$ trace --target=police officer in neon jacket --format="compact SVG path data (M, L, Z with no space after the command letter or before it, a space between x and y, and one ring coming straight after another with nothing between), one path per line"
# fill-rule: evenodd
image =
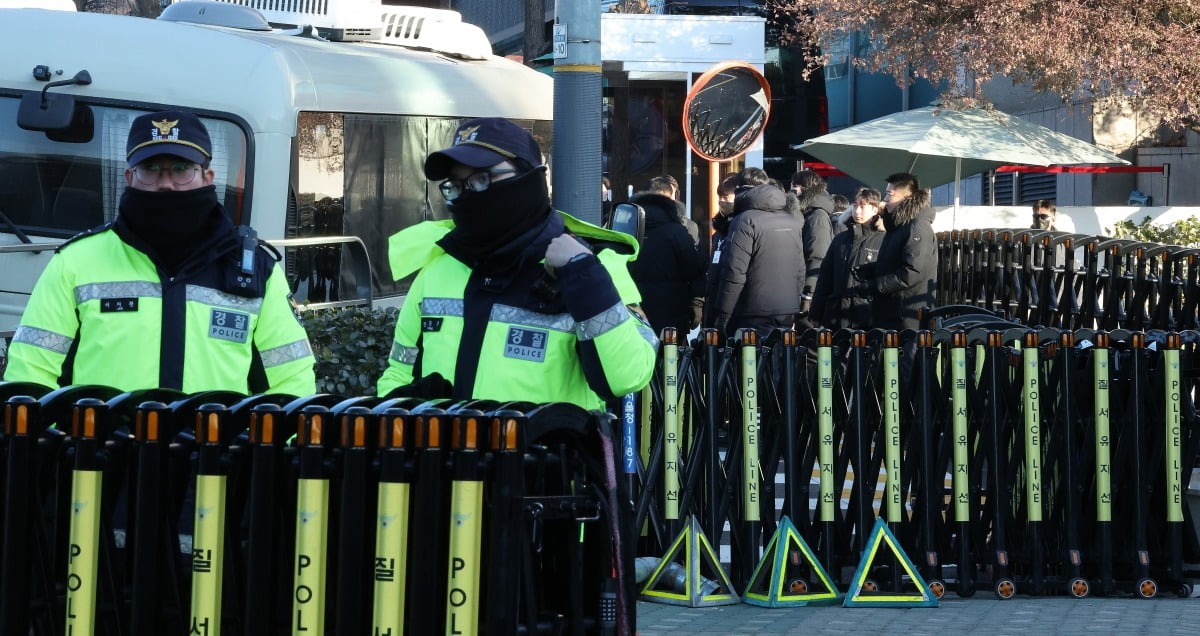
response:
M377 384L378 394L533 402L565 401L587 408L603 408L606 400L643 388L652 377L658 342L648 327L630 308L640 300L626 265L636 254L636 241L626 235L589 225L551 208L540 147L528 132L504 118L484 118L466 121L458 127L451 147L429 154L424 167L426 178L438 182L451 214L451 220L425 222L397 233L388 242L392 274L398 279L419 270L399 314L388 368Z
M86 232L61 245L36 284L10 347L5 380L36 382L50 387L69 384L102 384L125 390L160 387L192 392L221 389L245 393L270 391L305 396L315 392L314 358L306 333L290 305L288 284L272 253L260 246L250 228L235 228L216 197L210 135L200 120L192 113L168 111L141 115L133 120L127 140L126 188L115 221Z

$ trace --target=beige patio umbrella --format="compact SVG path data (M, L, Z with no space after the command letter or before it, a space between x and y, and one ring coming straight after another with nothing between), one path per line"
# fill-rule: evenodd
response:
M797 148L872 187L882 189L887 176L901 171L915 174L923 187L933 187L953 182L955 214L959 206L959 186L961 178L1010 164L1042 166L1096 164L1129 164L1125 160L1098 146L993 109L975 107L956 110L935 105L891 114L809 140Z

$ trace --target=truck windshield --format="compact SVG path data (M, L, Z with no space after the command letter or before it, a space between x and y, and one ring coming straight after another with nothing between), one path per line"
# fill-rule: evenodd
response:
M0 95L0 212L26 233L46 237L65 238L114 219L125 187L126 141L131 120L148 110L94 104L83 106L91 111L91 123L84 116L71 130L60 133L23 130L17 126L18 96ZM247 142L244 132L232 122L202 117L212 137L217 194L234 221L242 214ZM0 236L13 232L0 221Z

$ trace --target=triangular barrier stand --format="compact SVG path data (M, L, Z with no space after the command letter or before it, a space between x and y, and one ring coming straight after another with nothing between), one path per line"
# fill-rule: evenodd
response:
M882 518L877 518L857 569L843 603L843 607L938 607L939 602ZM882 591L876 583L868 578L882 546L894 557L897 564L907 576L915 590L909 591Z
M750 582L742 596L745 603L768 608L804 606L810 604L834 604L842 598L831 578L790 519L785 515L781 520L762 557L751 576Z
M687 524L674 540L664 556L647 580L640 593L640 600L659 603L688 606L692 608L736 604L741 602L715 552L693 515Z

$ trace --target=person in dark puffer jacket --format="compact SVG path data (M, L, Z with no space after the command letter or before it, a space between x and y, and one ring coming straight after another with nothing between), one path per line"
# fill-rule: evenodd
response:
M865 265L858 268L859 281L855 288L859 294L875 294L875 327L897 330L920 328L919 313L922 308L935 306L938 256L932 223L935 213L931 205L931 194L920 188L917 178L910 173L896 173L887 178L888 185L884 198L886 209L884 216L886 233L881 245L878 260L873 266Z
M702 280L707 268L707 260L694 243L687 229L680 221L675 200L662 194L643 192L631 197L631 202L645 209L645 235L636 260L629 264L630 272L642 296L641 306L656 334L661 334L665 327L675 327L681 338L691 329L692 315L692 287L695 281Z
M834 235L833 227L834 203L832 196L828 193L826 183L815 171L803 170L795 173L791 180L792 190L797 198L797 207L801 211L804 228L804 252L806 271L804 294L806 301L800 313L807 315L809 303L816 285L818 276Z
M734 202L734 212L714 271L710 275L710 291L706 306L706 326L716 328L728 336L734 336L740 328L754 328L763 339L774 329L793 327L795 314L799 311L805 274L802 222L787 211L787 194L777 186L763 184L739 190Z
M828 329L870 329L874 323L871 299L855 292L856 280L853 273L855 269L876 261L884 236L881 196L877 190L862 187L855 196L854 206L847 209L838 224L846 228L833 239L818 278L809 317Z

